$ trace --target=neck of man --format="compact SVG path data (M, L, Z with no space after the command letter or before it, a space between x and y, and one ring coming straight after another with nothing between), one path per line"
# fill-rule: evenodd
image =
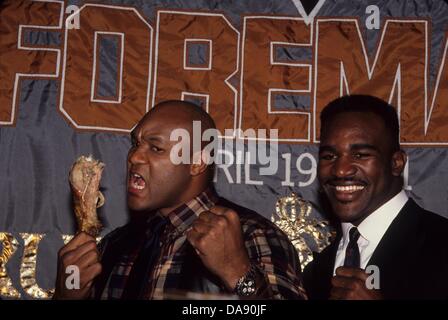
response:
M354 226L358 226L369 216L379 208L389 201L399 193L403 188L403 184L401 178L400 181L396 181L392 182L392 184L390 190L379 205L370 212L356 220L351 222Z
M169 213L186 203L198 196L212 186L212 182L207 179L200 179L200 177L197 177L199 179L195 179L196 177L194 177L191 182L190 185L185 187L185 192L174 203L168 207L157 209L164 216L168 216Z

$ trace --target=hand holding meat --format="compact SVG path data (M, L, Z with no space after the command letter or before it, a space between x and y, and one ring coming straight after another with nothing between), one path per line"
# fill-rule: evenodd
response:
M73 165L70 171L69 178L72 191L74 209L78 224L78 232L85 232L94 237L98 235L102 227L101 223L98 219L96 209L104 204L104 197L99 190L100 179L104 168L104 163L93 159L91 156L87 157L81 155Z

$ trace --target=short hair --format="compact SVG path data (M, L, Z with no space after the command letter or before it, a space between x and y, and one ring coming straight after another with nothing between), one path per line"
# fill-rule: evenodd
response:
M400 149L399 126L399 122L397 113L394 107L380 98L368 95L348 95L336 99L330 102L322 111L320 115L321 123L321 134L324 127L331 122L336 115L344 113L352 113L356 112L361 113L372 113L380 117L385 125L386 131L389 136L389 140L393 151L396 151Z

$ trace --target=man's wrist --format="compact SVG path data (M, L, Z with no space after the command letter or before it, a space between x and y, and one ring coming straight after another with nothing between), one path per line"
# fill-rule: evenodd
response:
M258 275L258 271L257 267L253 264L251 264L249 269L243 276L239 278L236 284L234 289L234 293L242 297L247 297L254 296L256 293L259 286L260 285L256 283L260 281L260 277Z
M235 270L231 275L230 273L227 277L223 278L225 287L226 287L229 292L233 292L240 278L244 276L250 269L251 265L248 261L247 263L239 264L238 270Z

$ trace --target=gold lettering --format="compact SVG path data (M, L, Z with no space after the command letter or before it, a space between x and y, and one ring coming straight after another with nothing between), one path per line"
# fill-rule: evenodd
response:
M21 264L20 269L20 281L21 285L25 292L33 298L46 299L51 298L55 289L45 290L39 287L36 280L36 273L37 257L38 247L40 242L46 234L38 234L20 233L20 234L24 241L24 250Z
M6 265L9 260L15 253L18 247L18 242L10 233L0 232L0 241L2 244L2 250L0 258L0 295L5 297L14 298L20 298L21 294L16 290L12 284L12 280L7 273Z

